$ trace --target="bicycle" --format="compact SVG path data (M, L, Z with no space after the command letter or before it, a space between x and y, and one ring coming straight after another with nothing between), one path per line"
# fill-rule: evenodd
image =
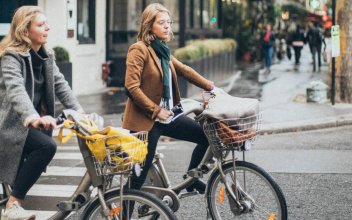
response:
M238 219L263 219L272 220L276 219L287 220L287 207L285 198L279 186L269 174L263 169L252 163L245 161L245 152L249 150L252 144L257 136L261 119L261 113L253 116L242 118L231 118L217 121L207 118L201 122L204 131L208 139L210 145L198 168L188 171L184 177L184 181L174 186L172 186L162 161L163 154L156 152L153 163L148 173L146 182L142 190L153 193L169 205L172 210L176 212L179 208L180 204L180 199L198 194L198 192L193 192L181 193L181 191L189 186L196 180L203 177L204 174L210 173L206 188L205 195L207 210L207 216L217 220ZM197 116L204 110L204 103L190 99L185 99L180 102L183 107L185 115L193 114ZM236 122L236 126L235 130L241 135L236 138L230 137L224 139L219 136L225 136L223 128L219 128L220 123L227 125L227 127L234 127L231 123ZM243 156L243 161L239 161L235 156L235 152L242 152ZM248 135L249 131L256 133ZM226 158L231 154L229 159Z
M85 135L92 135L91 131L87 127L87 123L91 123L92 120L88 120L84 117L73 110L64 110L63 114L57 119L58 124L65 123L64 120L69 119L71 123L69 128L77 134L78 142L78 146L83 157L87 170L76 189L68 201L63 201L56 205L59 210L48 220L59 220L64 219L75 211L77 211L84 207L81 218L85 220L92 219L92 220L103 219L151 219L176 220L176 217L169 207L154 195L146 192L123 188L122 179L128 178L132 172L138 172L139 168L139 164L129 159L129 153L142 143L146 145L147 136L147 132L139 132L133 136L137 142L128 142L132 147L129 151L120 151L115 148L123 146L117 144L113 150L107 143L112 138L121 137L123 134L112 136L97 140L104 142L105 150L104 160L99 160L90 150L85 139ZM2 182L3 193L0 197L0 214L6 204L11 192L11 186ZM114 176L120 176L121 183L119 187L111 187ZM95 187L97 190L97 195L93 196L92 192ZM123 157L124 162L115 159ZM130 204L134 204L133 209L130 209Z

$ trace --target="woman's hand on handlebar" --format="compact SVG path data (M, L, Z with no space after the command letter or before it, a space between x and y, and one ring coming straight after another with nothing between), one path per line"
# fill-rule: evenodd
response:
M158 112L157 118L160 120L165 120L169 118L171 116L173 116L173 112L165 109L163 108L162 107L159 113Z
M52 129L56 128L56 119L52 117L47 115L48 116L43 116L37 119L33 120L30 124L31 127L36 128Z

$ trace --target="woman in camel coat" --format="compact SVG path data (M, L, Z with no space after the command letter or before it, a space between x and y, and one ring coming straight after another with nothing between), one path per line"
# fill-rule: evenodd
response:
M132 176L131 187L137 189L143 185L152 162L158 140L161 135L192 142L197 144L193 153L190 164L188 169L192 169L197 167L206 151L208 145L208 141L199 124L184 115L179 117L175 120L171 120L173 114L172 107L180 103L180 95L177 80L177 76L182 76L190 82L203 89L209 91L214 88L213 82L204 78L191 68L183 64L170 54L170 50L166 44L172 37L170 12L162 5L156 3L149 6L143 11L140 29L138 36L138 42L132 45L129 49L126 64L126 73L125 86L129 95L123 119L122 127L131 130L132 132L145 131L149 131L148 136L148 153L144 168L140 177ZM194 184L187 188L187 191L197 190L203 194L205 189L205 184L198 179Z

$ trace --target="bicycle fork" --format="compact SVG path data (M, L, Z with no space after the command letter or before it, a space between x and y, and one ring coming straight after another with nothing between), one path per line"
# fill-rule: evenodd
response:
M217 165L217 167L219 171L223 182L228 193L230 197L235 203L238 208L241 208L241 203L240 205L238 194L236 180L235 159L233 154L233 166L234 176L233 180L235 185L235 193L234 191L232 187L231 187L229 183L226 179L225 173L224 172L222 168L222 164L220 161Z
M102 209L102 215L108 219L109 220L118 219L122 219L123 217L123 193L123 183L122 185L121 183L120 194L120 203L121 204L117 205L114 203L110 204L111 208L110 209L106 203L104 196L105 190L105 185L98 187L98 191L97 195ZM120 182L122 183L123 179L123 175L120 175Z
M234 214L238 214L251 210L253 207L254 202L241 186L239 185L237 180L236 165L236 160L235 155L233 150L232 153L233 175L231 175L231 182L230 182L226 180L226 176L222 168L222 164L221 162L217 164L217 167L220 173L221 178L225 186L231 209L231 210ZM244 197L249 199L249 201L240 201L240 197ZM245 178L244 176L244 180L245 182Z

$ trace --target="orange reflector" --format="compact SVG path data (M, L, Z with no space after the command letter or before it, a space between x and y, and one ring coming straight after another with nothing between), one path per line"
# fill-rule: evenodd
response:
M272 213L268 216L267 220L275 220L275 215L276 214Z
M109 214L109 216L114 216L119 214L121 210L121 208L119 207L114 208L110 209Z
M222 188L221 186L219 190L218 201L221 205L222 204L224 200L225 192L225 188L223 185Z

